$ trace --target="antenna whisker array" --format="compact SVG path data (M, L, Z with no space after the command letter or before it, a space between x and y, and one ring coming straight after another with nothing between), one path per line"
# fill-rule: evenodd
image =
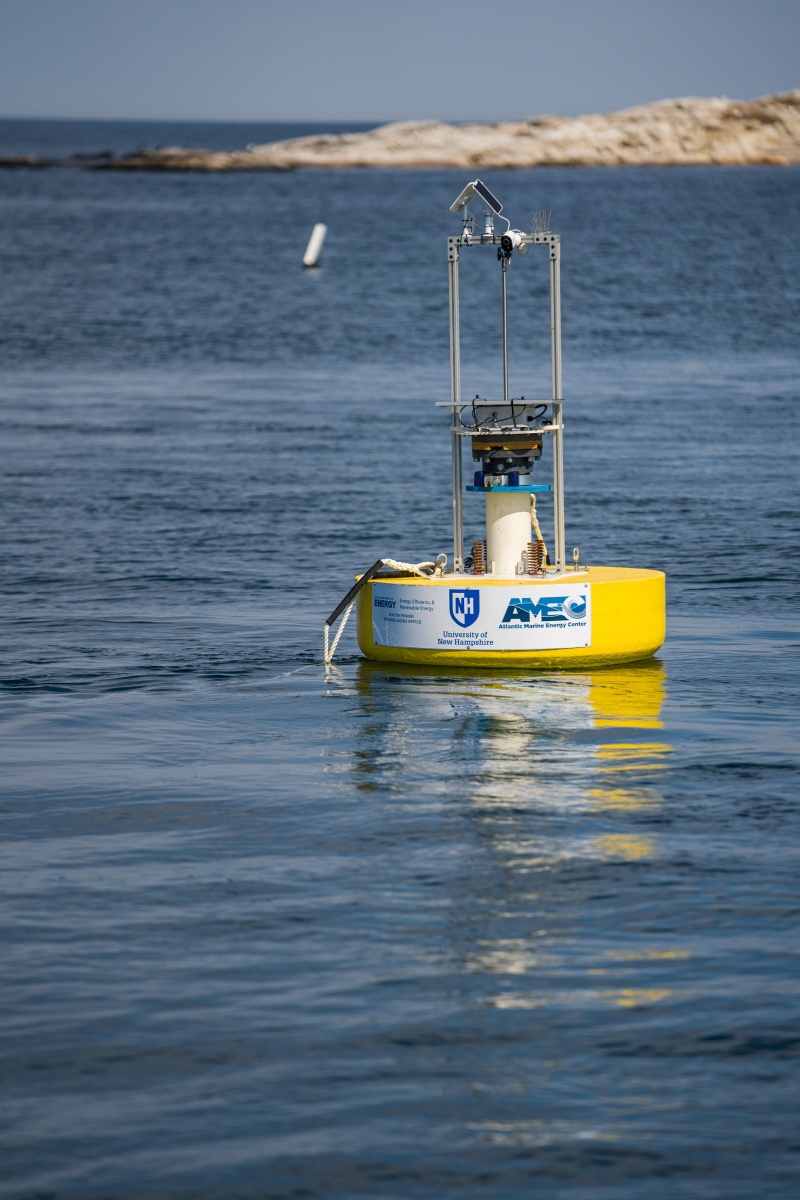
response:
M550 232L550 228L554 213L552 210L530 210L529 215L533 234L546 234Z

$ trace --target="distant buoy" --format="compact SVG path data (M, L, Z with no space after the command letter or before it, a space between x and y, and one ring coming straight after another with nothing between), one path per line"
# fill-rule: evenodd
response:
M327 226L323 223L317 223L314 227L303 258L303 265L306 267L312 267L316 265L322 249L327 231Z

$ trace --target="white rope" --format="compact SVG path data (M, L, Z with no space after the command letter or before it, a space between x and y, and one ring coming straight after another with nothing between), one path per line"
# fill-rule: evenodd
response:
M416 564L408 563L388 558L382 559L383 564L391 569L411 573L417 576L424 577L428 577L435 573L436 563L432 562L424 562Z
M421 577L442 576L447 562L447 555L439 553L435 562L431 561L414 564L387 558L381 560L383 564L391 569L408 572Z
M329 651L327 650L328 632L328 625L325 626L325 641L326 645L325 652L325 664L330 665L341 637L355 603L353 600L345 611L340 621L337 632Z

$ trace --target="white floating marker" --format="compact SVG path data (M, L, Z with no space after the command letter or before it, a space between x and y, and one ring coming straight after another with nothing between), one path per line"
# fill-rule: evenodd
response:
M315 266L322 250L327 230L327 226L323 223L318 223L314 227L303 258L303 264L306 268Z

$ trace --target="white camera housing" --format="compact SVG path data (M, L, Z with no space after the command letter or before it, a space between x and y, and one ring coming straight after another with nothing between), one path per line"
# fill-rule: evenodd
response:
M524 254L528 252L529 248L529 243L523 240L524 236L518 229L509 229L501 236L501 246L504 252L509 255L515 250L520 254Z

